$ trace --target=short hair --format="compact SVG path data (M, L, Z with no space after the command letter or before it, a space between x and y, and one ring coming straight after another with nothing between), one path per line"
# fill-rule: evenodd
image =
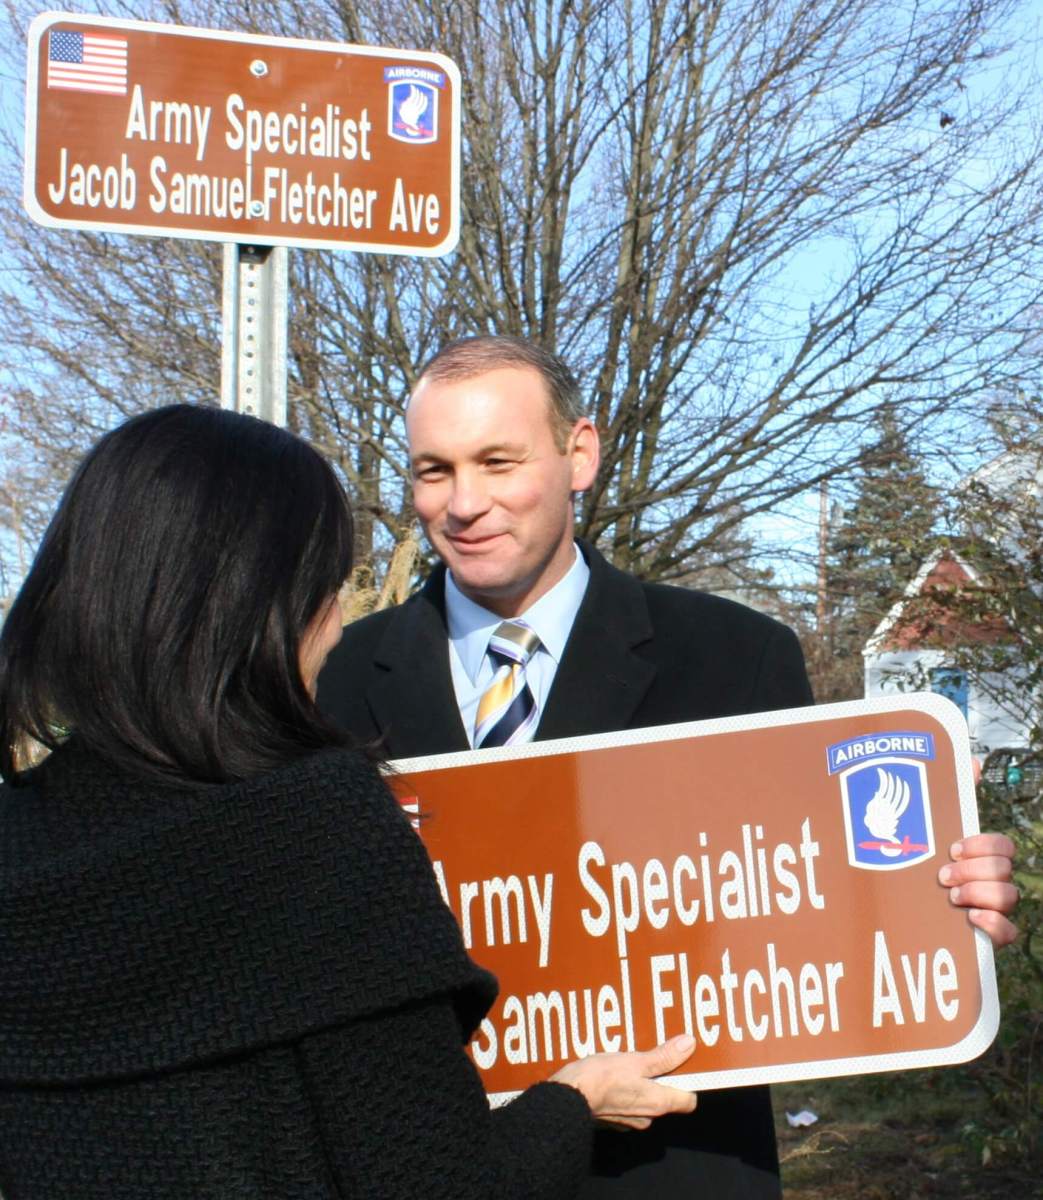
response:
M450 382L474 377L494 370L511 367L529 368L535 370L544 382L550 404L555 441L560 451L565 452L568 435L575 423L586 416L579 386L574 375L563 359L538 345L518 337L502 335L482 335L454 340L438 351L421 369L414 391L424 382Z
M321 715L300 674L299 649L305 629L347 577L352 562L353 524L348 500L330 465L303 439L259 419L211 407L172 405L137 416L102 437L80 463L44 536L37 556L0 633L0 773L14 783L23 777L20 750L30 738L53 750L70 734L111 763L147 777L212 783L247 778L347 738Z

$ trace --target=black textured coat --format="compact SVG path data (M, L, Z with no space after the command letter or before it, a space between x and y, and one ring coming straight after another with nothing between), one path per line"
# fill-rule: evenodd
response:
M609 565L595 549L579 543L592 573L535 736L542 740L741 715L804 705L813 701L799 644L791 630L774 620L727 599L676 587L645 584ZM450 674L444 603L444 568L439 566L421 591L398 608L381 612L348 626L319 681L319 704L362 740L378 740L389 758L408 758L468 749ZM778 1163L769 1092L765 1086L702 1093L694 1115L662 1118L643 1134L599 1132L595 1139L594 1172L581 1195L588 1200L703 1198L722 1200L766 1200L779 1195Z
M575 1194L589 1157L590 1114L580 1094L561 1085L538 1085L505 1109L490 1114L477 1075L460 1046L492 1001L496 982L467 959L454 922L439 896L426 854L371 765L352 752L327 752L242 785L168 790L127 778L71 742L51 756L25 787L0 787L0 1186L6 1200L319 1200L323 1197L563 1197Z

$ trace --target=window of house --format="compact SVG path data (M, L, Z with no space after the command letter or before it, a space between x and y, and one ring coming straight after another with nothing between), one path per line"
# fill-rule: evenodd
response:
M968 708L968 680L965 672L955 668L943 667L931 669L930 674L930 686L932 692L944 696L953 702L961 711L966 719Z

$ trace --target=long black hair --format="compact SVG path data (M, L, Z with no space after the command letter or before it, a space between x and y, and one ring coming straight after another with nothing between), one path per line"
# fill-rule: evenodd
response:
M136 416L103 437L84 458L67 488L0 634L0 774L15 782L19 775L19 749L28 737L52 749L71 734L108 760L138 773L170 780L216 782L249 777L345 738L321 716L301 677L298 654L304 630L344 581L351 568L353 531L349 501L329 464L303 440L262 420L214 408L174 405Z

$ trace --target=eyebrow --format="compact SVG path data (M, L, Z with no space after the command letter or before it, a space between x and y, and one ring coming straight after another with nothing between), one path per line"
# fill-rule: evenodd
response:
M526 450L521 443L493 443L479 448L473 457L480 459L499 453L511 454L520 456ZM420 463L430 462L439 463L448 461L446 457L432 452L425 452L411 457L411 464L415 466Z

